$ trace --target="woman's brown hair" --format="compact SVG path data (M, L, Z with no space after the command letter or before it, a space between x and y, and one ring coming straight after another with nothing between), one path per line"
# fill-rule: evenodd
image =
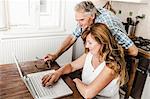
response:
M94 39L100 44L102 45L102 47L99 51L99 53L102 58L102 59L106 61L106 65L110 68L114 70L116 78L119 74L120 76L120 85L123 85L125 82L126 78L126 74L125 69L126 69L126 65L124 57L124 52L122 46L117 43L115 39L112 35L111 32L105 24L101 23L96 23L94 24L88 28L83 32L82 36L81 36L84 42L85 45L87 35L90 34L91 34ZM89 51L86 47L85 49L85 53L87 53Z

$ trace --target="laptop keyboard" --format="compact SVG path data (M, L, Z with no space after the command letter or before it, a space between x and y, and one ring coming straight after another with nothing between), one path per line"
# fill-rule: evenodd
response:
M56 82L53 86L45 87L42 86L42 82L41 80L43 76L49 72L51 71L43 71L45 72L41 72L29 74L27 75L29 78L35 90L38 95L38 97L44 97L53 98L57 98L63 96L68 95L72 93L72 91L64 81L60 78L57 83Z

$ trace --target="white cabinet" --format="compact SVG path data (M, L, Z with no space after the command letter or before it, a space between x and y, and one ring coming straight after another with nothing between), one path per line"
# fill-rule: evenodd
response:
M147 3L148 0L109 0L115 2L119 2L132 3Z
M150 97L150 93L149 95L150 89L150 75L148 75L146 81L145 85L144 86L143 92L141 98L142 99L149 99Z

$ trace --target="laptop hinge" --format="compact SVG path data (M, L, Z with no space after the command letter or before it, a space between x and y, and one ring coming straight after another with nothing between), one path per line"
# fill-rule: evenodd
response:
M23 80L29 90L34 98L37 99L39 99L39 96L34 87L29 77L27 76L28 75L24 76Z

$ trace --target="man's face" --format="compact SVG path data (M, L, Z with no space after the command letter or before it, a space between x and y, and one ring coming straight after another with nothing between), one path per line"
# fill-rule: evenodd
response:
M80 12L75 12L75 18L77 22L82 29L84 29L91 25L92 24L94 20L94 16L90 15L86 13Z

